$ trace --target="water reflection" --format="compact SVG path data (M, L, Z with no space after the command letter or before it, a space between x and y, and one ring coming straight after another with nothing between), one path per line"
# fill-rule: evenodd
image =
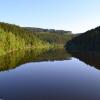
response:
M63 49L52 49L48 50L40 49L42 50L38 49L34 50L30 49L28 50L23 50L15 52L10 53L4 56L0 57L0 71L3 71L16 68L17 66L30 62L37 62L48 61L61 60L65 60L65 59L69 60L71 56L69 53L68 53Z
M50 50L40 49L42 50L38 49L32 50L33 49L29 49L27 50L22 50L15 52L10 53L4 56L1 56L0 59L0 71L4 71L16 68L17 67L20 65L31 62L40 62L47 61L51 61L60 60L58 61L68 60L72 58L73 57L74 57L91 66L93 66L98 69L100 69L100 53L94 52L74 52L68 51L68 52L63 49L48 49Z
M72 52L68 53L63 49L59 49L41 50L37 49L39 50L29 50L14 52L2 57L0 57L0 70L5 72L0 72L0 99L7 100L100 100L100 71L90 67L85 64L86 63L97 68L99 68L100 63L99 62L99 54L95 53L90 54L92 53ZM18 65L22 65L21 66L17 68ZM13 70L8 69L13 69L13 68L17 69ZM10 71L4 71L5 69ZM44 62L41 61L46 61ZM29 63L26 62L31 62ZM38 62L36 63L33 62Z
M87 64L91 66L95 67L95 68L100 70L100 53L98 52L71 52L70 50L70 54L74 57Z

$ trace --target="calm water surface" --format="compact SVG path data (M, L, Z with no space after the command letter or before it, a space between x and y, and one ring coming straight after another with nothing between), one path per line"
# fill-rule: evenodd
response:
M98 53L79 53L81 52L67 53L65 50L61 49L55 49L53 50L31 50L21 51L14 53L9 54L2 57L0 57L0 99L3 100L100 100L100 54Z

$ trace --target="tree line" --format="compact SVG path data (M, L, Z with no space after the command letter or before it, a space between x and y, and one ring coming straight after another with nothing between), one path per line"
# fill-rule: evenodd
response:
M33 30L30 30L24 27L21 27L16 25L5 23L0 23L0 55L4 54L8 52L12 52L11 51L20 49L32 47L33 48L49 48L61 45L63 45L67 42L65 41L68 41L73 38L73 35L72 34L68 34L66 33L62 34L47 32L37 32Z
M95 27L97 28L93 29L81 34L78 36L74 38L68 42L66 44L66 48L74 51L100 51L100 44L99 46L100 42L100 27Z

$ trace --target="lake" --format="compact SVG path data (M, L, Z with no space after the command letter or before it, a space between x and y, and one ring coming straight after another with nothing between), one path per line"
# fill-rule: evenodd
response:
M4 56L0 57L0 100L100 100L100 53L72 52L69 53L63 49L52 49L48 50L27 50L23 51L13 52Z

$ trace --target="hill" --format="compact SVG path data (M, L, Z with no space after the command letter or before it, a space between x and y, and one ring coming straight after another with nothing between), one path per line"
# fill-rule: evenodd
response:
M62 46L66 43L65 42L70 40L70 38L71 40L73 36L72 34L62 33L64 34L60 33L59 34L56 32L52 32L52 33L48 31L44 32L46 31L39 31L39 28L29 28L22 27L15 25L6 23L2 23L1 21L0 26L0 55L5 54L7 52L9 52L20 49L28 48L32 47L30 48L48 48L58 46ZM43 30L45 29L40 29ZM37 29L37 31L35 30Z
M49 44L63 45L68 41L73 38L73 35L71 31L58 30L50 29L34 28L30 27L24 27L24 29L30 32L31 32L40 39L44 41L51 43Z
M74 38L68 42L66 44L66 49L72 50L75 51L100 51L100 44L99 46L100 42L100 27L97 27L97 28L90 30L82 34L81 34L78 36Z

